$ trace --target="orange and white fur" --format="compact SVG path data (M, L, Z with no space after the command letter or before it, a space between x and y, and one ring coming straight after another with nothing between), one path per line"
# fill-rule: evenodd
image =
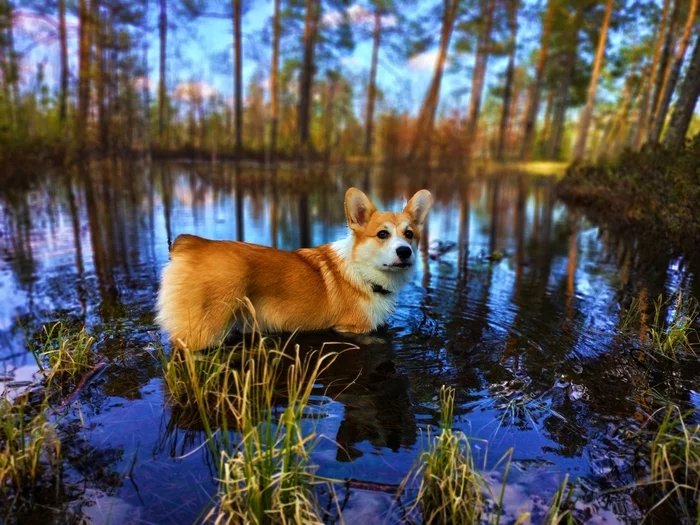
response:
M344 332L367 333L384 323L395 307L397 291L410 280L416 260L416 251L425 219L432 204L432 195L426 190L417 191L400 213L378 211L365 194L356 188L350 188L345 195L345 212L350 231L345 239L318 247L289 252L248 243L208 240L192 235L181 235L175 239L170 252L170 261L163 271L157 306L157 323L169 333L170 340L182 347L194 350L217 344L234 328L241 328L247 323L251 304L258 328L264 332L283 332L333 329Z

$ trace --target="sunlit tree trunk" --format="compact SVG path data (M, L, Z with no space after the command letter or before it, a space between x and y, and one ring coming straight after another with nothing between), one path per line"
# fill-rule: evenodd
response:
M614 2L614 0L607 0L606 9L596 52L591 80L589 86L586 105L583 110L580 118L576 143L573 154L574 159L581 159L585 154L587 140L593 112L601 67L603 62L608 30Z
M167 109L166 88L166 57L167 35L167 0L159 0L160 4L159 21L160 53L159 58L159 84L158 107L158 141L161 148L167 146L166 125L166 113Z
M663 83L657 109L653 118L653 124L650 133L649 140L653 142L658 142L660 137L674 91L679 78L684 59L689 43L695 21L696 11L697 13L698 0L691 0L687 19L683 34L673 61Z
M303 153L308 149L310 136L311 101L315 68L315 48L321 9L319 0L306 0L306 8L303 41L303 60L300 81L299 98L297 116L298 139L300 147Z
M374 111L376 96L376 82L378 55L380 45L381 29L381 12L379 7L375 7L374 17L373 44L370 73L368 88L365 129L365 134L364 153L367 158L371 157L372 149L372 139L373 129Z
M270 153L272 160L276 159L277 151L277 141L279 110L279 56L281 27L280 0L274 0L273 34L271 74L271 113L270 136Z
M497 159L502 161L504 157L505 139L508 128L510 116L510 108L513 91L513 86L515 66L515 58L517 31L517 18L518 0L509 0L507 5L508 9L508 23L510 31L510 38L508 43L509 51L509 58L506 73L502 111L499 129L499 140L497 150Z
M692 57L679 93L663 143L666 148L673 151L679 150L684 144L685 137L700 93L700 37L697 37Z
M484 20L484 26L479 38L475 60L475 65L472 77L472 84L469 109L467 119L466 145L465 150L467 157L471 156L474 140L475 142L478 127L481 105L481 101L488 60L490 49L490 42L492 25L495 6L495 0L482 0L482 16Z
M670 0L664 0L662 15L658 25L656 41L650 69L649 73L645 81L645 89L643 90L640 102L639 115L637 126L636 134L633 145L634 149L638 149L646 138L646 133L650 102L653 88L653 84L660 60L667 22L670 4Z
M529 89L526 106L521 149L521 160L527 161L530 157L536 120L539 110L539 106L541 91L548 55L550 38L556 5L556 0L548 0L548 5L543 27L539 51L539 57L535 73L535 77Z
M237 157L240 156L242 149L242 127L243 123L242 106L242 36L241 25L242 11L241 0L232 0L233 25L234 31L234 53L235 57L234 74L234 93L235 102L234 116L235 124L235 149Z
M442 76L449 46L459 6L461 0L444 0L440 45L432 80L420 110L417 121L410 156L422 160L429 160L430 144L436 113Z
M88 4L88 0L79 0L78 10L79 22L79 68L78 91L78 108L76 120L76 134L77 148L79 152L83 153L86 146L86 142L89 110L90 104L90 71L91 37L90 8Z

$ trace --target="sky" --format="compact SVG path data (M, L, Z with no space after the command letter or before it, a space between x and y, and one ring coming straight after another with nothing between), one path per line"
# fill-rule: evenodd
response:
M233 94L232 66L232 31L230 19L200 18L193 22L179 23L175 17L170 17L177 26L170 32L168 42L168 84L170 90L176 90L179 85L192 81L204 83L210 93L220 93L228 101ZM378 83L385 96L384 105L416 113L432 76L437 50L436 46L408 60L380 50ZM58 78L58 43L55 37L55 20L36 16L20 8L18 19L18 49L26 55L24 77L25 84L34 77L37 63L44 63L47 80L50 86L56 86ZM270 46L263 43L261 35L264 28L269 27L273 8L273 0L254 0L243 18L243 73L245 87L256 72L265 80L269 74ZM441 92L443 108L455 107L465 114L471 80L472 54L466 54L460 61L460 69L445 75ZM541 27L538 21L532 22L533 17L523 15L524 11L534 12L545 9L545 0L524 0L519 17L517 62L521 64L527 61L539 44ZM355 90L360 104L366 90L361 80L366 79L370 67L371 41L357 41L354 51L339 60L343 72L359 84ZM151 21L148 55L149 67L149 84L154 88L158 81L158 37L156 21L156 3L151 3L149 17ZM77 72L77 20L72 14L68 18L69 50L72 74ZM490 58L486 78L487 88L500 82L506 66L506 58ZM635 35L611 34L611 49L639 39L648 28L641 27ZM358 4L353 4L348 8L350 17L356 27L367 23L366 14ZM423 0L416 3L412 16L422 16L434 2ZM339 18L339 13L326 11L324 15L325 22L331 24ZM384 21L389 27L393 21L389 18ZM600 96L608 96L603 89ZM436 23L434 31L440 30Z

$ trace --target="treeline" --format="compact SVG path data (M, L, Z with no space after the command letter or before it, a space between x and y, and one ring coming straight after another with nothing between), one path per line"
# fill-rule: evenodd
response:
M109 154L150 151L163 155L191 154L272 159L303 155L329 159L363 158L449 162L471 156L508 160L602 158L661 141L669 149L680 149L687 134L699 131L694 109L700 90L700 50L698 0L547 0L544 5L516 0L367 0L352 4L346 0L270 0L268 24L254 39L255 71L244 87L243 65L250 55L244 47L243 27L253 3L237 0L24 0L0 0L0 144L5 152L23 148ZM206 18L230 20L233 52L221 60L232 65L233 97L229 101L201 78L173 85L173 41L182 31ZM437 49L427 92L418 110L394 109L378 78L379 67L407 59ZM57 41L57 81L47 81L44 62L32 63L31 49ZM17 34L28 20L39 20L50 29L42 41L18 47ZM363 74L353 74L342 61L363 40L372 48ZM445 76L466 79L463 99L445 89ZM537 42L525 42L524 27L540 29ZM68 50L71 36L77 37L77 68ZM158 64L148 63L151 46L158 48Z

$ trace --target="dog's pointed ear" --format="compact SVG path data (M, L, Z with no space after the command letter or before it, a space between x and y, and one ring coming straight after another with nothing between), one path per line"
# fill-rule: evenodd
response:
M354 231L358 231L364 228L367 224L372 214L376 212L376 208L365 194L358 189L353 187L346 192L345 199L345 209L348 226Z
M417 192L408 202L404 208L403 213L408 214L416 225L421 226L424 224L427 215L433 203L433 199L431 193L427 190L424 189Z

